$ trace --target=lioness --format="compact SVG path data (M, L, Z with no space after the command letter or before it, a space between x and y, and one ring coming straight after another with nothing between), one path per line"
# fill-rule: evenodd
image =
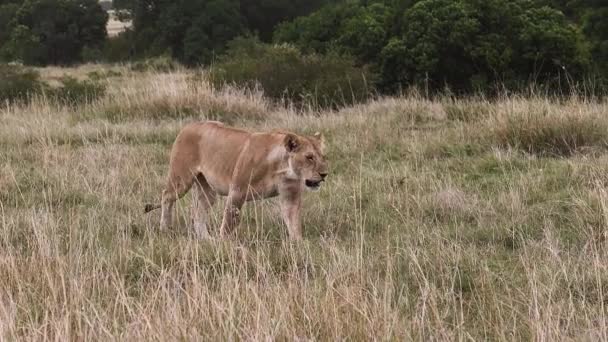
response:
M303 136L284 131L258 132L254 133L225 126L219 122L208 121L188 124L179 133L173 145L171 152L167 184L162 193L161 204L149 204L145 206L145 213L158 208L162 208L160 223L161 230L167 229L171 222L174 203L192 188L193 194L191 217L196 235L201 239L209 236L207 225L207 212L216 200L217 195L227 196L220 232L220 237L226 237L239 222L239 213L245 201L279 196L282 216L288 228L290 239L301 239L302 235L300 218L301 196L304 189L317 190L328 174L328 166L323 152L325 147L324 140L321 134L317 133L313 136Z

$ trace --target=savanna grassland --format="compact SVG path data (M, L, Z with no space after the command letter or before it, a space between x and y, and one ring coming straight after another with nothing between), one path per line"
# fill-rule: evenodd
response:
M494 100L437 98L430 101L414 93L395 98L384 98L338 110L316 111L275 106L259 92L227 87L215 91L203 76L180 70L167 73L130 71L127 67L85 66L73 69L41 68L42 77L50 82L66 73L81 79L93 76L108 87L104 96L84 105L65 106L40 96L21 104L3 104L0 109L0 335L2 340L342 340L607 340L608 252L608 103L573 97L562 99L506 97ZM196 241L189 229L189 195L177 203L175 228L169 232L158 232L159 212L143 215L144 203L158 200L168 164L169 148L181 126L190 121L210 118L257 131L279 127L307 134L322 131L327 138L331 173L319 192L306 194L303 218L305 242L289 243L275 200L248 204L235 240ZM211 233L216 235L223 203L213 209Z

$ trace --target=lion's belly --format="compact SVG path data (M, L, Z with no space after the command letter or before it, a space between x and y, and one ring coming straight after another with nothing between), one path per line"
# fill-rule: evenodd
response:
M250 190L247 195L246 200L246 201L250 201L263 199L270 198L278 196L278 187L273 185L269 187L264 187L256 189L256 187L251 187Z
M278 196L278 186L269 182L260 182L257 184L249 184L247 191L247 201L256 200ZM230 180L225 177L211 175L203 173L206 180L212 190L221 196L227 196L230 189Z
M252 184L248 186L247 192L246 201L259 200L278 196L278 186L271 184ZM229 181L223 181L217 178L205 176L209 185L212 189L217 194L221 196L227 196L229 192Z
M223 181L220 177L216 177L205 175L204 175L207 182L214 192L216 192L218 195L225 196L228 194L229 190L229 182Z

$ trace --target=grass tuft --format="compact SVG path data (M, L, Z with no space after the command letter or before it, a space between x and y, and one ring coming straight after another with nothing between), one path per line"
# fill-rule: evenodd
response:
M524 106L505 109L489 119L486 124L489 140L495 145L501 148L516 148L532 154L559 156L567 156L579 152L584 152L594 148L605 149L608 141L608 119L597 110L583 111L573 106L567 106L559 107L531 102L529 106Z

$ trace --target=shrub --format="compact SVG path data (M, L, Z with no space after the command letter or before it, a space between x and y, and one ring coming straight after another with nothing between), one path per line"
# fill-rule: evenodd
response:
M127 29L116 36L107 38L104 44L103 51L103 60L107 62L114 63L118 62L127 61L135 57L135 49L133 41L134 37L133 31Z
M74 78L66 76L61 79L62 86L57 88L53 88L48 91L48 94L50 98L60 104L73 105L78 105L78 104L91 102L105 94L105 85L96 82L85 80L87 81L80 81Z
M15 65L0 64L0 102L6 102L25 101L32 95L41 93L44 87L44 83L39 78L39 74L35 71Z
M373 82L374 77L367 68L356 67L352 59L334 54L323 55L319 54L304 55L298 49L288 45L271 45L259 43L254 39L240 39L231 43L227 54L216 64L212 68L210 74L214 86L219 87L227 83L253 88L259 85L263 88L265 95L275 100L285 100L301 105L311 106L318 108L336 107L364 101L372 94L368 85Z
M97 63L103 61L103 54L102 49L95 47L84 46L81 53L81 60L85 62L93 63Z

